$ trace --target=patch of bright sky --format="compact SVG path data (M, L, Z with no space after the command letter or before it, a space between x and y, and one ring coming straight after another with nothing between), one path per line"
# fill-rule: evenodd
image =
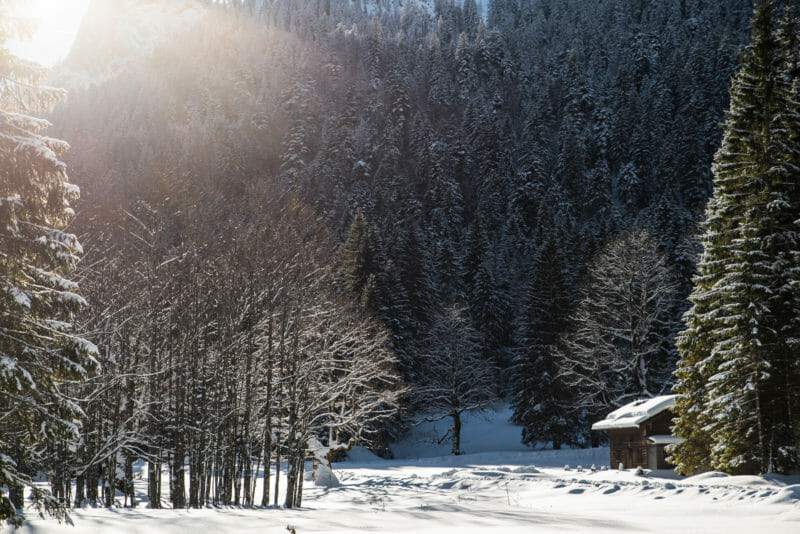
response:
M75 39L79 26L88 6L90 0L24 0L20 5L19 16L33 18L38 24L36 31L31 39L23 41L16 40L9 42L6 46L17 56L38 62L48 67L67 56Z

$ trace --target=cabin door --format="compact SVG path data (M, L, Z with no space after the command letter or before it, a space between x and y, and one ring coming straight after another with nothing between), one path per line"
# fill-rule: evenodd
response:
M658 469L658 454L657 445L647 444L647 459L648 469Z

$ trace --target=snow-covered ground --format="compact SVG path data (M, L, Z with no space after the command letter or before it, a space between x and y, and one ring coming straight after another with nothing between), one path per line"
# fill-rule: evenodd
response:
M608 449L534 451L519 445L519 429L507 423L508 411L501 409L486 418L477 415L466 419L462 446L467 453L457 458L446 454L449 444L436 445L429 442L434 424L428 423L395 447L396 460L382 460L359 448L348 461L334 466L342 486L335 488L317 488L308 480L301 510L225 508L182 511L139 509L84 509L73 512L75 528L48 521L32 520L21 530L27 533L128 533L165 534L189 532L240 533L286 533L289 526L298 534L354 532L464 534L494 532L503 533L608 532L794 534L800 533L800 477L731 477L716 472L683 479L668 471L646 472L640 477L633 472L601 469L608 461ZM147 480L141 480L139 489L144 497Z

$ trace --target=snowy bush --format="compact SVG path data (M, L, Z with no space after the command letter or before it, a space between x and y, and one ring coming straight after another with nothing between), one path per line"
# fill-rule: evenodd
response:
M317 487L332 488L340 487L340 482L331 469L326 464L320 464L316 466L316 477L313 484Z

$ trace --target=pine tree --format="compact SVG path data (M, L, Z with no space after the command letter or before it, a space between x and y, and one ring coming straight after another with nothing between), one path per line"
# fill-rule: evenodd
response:
M798 275L798 234L795 223L800 206L795 184L797 173L797 148L790 139L793 103L780 58L786 54L775 34L776 0L763 0L756 5L751 42L741 60L742 65L733 80L723 142L714 160L714 196L707 211L703 241L704 251L691 300L694 305L685 316L687 328L681 335L678 346L682 359L677 370L679 399L676 432L686 440L674 450L680 471L690 472L709 467L729 472L787 471L797 463L797 435L790 429L798 417L791 412L792 366L797 335L797 316L800 308L795 281Z
M552 229L536 259L528 294L525 315L519 328L520 348L515 358L513 373L514 378L513 421L522 426L522 442L528 444L551 441L554 449L559 449L562 443L570 443L572 427L568 407L571 403L569 388L559 379L555 348L559 337L567 325L570 309L571 295L567 261L559 249L565 245L557 236L556 229Z
M796 356L800 346L800 312L785 308L778 313L788 313L789 321L782 325L782 337L786 345L774 365L773 384L780 393L775 399L780 417L775 422L775 433L778 449L782 453L784 470L796 469L800 460L800 360ZM800 171L800 18L792 7L788 7L777 34L782 53L784 75L780 85L785 105L777 117L781 135L780 151L783 161L782 169L795 181ZM791 287L794 298L799 289L796 275L798 262L796 241L790 252L792 269L785 269L785 279L787 283L782 289ZM795 185L790 198L793 206L800 207L800 189Z
M478 267L470 293L470 313L472 317L474 327L480 332L483 339L485 358L489 361L499 370L507 369L512 359L511 348L513 333L513 322L512 299L507 282L499 277L493 259L491 251L485 257ZM505 388L503 377L497 376L501 389Z
M41 133L50 123L26 114L31 110L46 110L61 97L62 92L38 85L45 73L38 65L19 59L4 50L0 53L0 260L0 414L0 520L21 525L24 488L29 488L40 513L45 510L60 519L65 517L64 506L46 492L32 485L30 475L43 468L37 445L78 437L79 408L59 392L58 383L64 380L80 380L96 367L96 347L73 332L71 316L86 303L77 293L77 285L65 277L78 260L82 248L75 236L62 230L73 215L68 203L77 197L78 189L68 182L65 166L58 156L69 147L65 142L47 137ZM19 19L12 15L15 2L0 3L0 42L26 34Z
M377 264L374 227L369 224L363 212L359 207L349 230L343 248L343 260L342 271L339 276L343 287L354 300L364 307L365 311L374 311L375 274L377 268Z

